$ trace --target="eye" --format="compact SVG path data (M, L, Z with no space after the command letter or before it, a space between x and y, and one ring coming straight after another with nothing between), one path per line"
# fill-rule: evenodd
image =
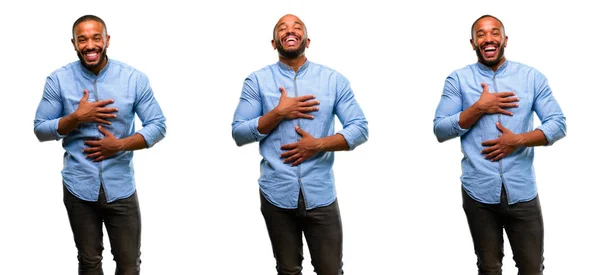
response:
M93 39L95 40L94 41L98 42L102 40L98 37L97 37Z

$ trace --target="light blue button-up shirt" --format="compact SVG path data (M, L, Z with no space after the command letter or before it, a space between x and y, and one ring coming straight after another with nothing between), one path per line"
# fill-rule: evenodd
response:
M279 148L285 144L297 142L300 137L295 130L296 124L315 138L319 138L334 135L334 114L338 117L344 128L338 132L344 137L351 151L368 139L367 122L362 111L355 98L348 80L339 73L325 66L307 61L299 69L297 73L290 67L280 62L266 67L253 73L245 79L240 100L234 115L232 126L232 135L238 146L258 141L261 156L259 186L266 199L271 203L281 208L292 209L297 208L299 192L302 189L307 209L326 206L334 202L336 195L332 167L334 160L334 152L321 152L297 166L293 167L284 163L280 155L284 151ZM313 94L320 103L318 111L311 113L315 119L306 119L284 120L268 134L260 134L257 129L259 118L277 106L281 95L278 87L284 87L290 97Z
M566 135L566 126L565 117L553 95L545 76L535 69L519 63L506 60L495 72L490 68L480 63L473 64L453 72L447 77L442 96L435 114L434 125L434 133L440 142L460 136L463 155L461 181L466 192L474 199L482 203L495 204L500 203L501 188L504 183L509 204L528 201L537 196L537 190L533 165L534 147L522 147L497 162L486 160L481 152L485 148L481 142L498 138L500 133L496 126L497 121L515 134L533 131L533 111L538 115L542 125L536 128L543 131L549 146ZM458 124L460 113L479 100L482 90L481 83L487 83L490 92L514 92L519 99L518 107L509 109L514 115L485 114L469 129L462 129Z
M123 63L110 59L97 76L82 66L79 61L73 62L55 71L47 77L43 95L35 116L34 131L40 141L57 140L63 139L64 157L64 166L62 172L63 181L67 189L78 198L88 201L97 201L101 183L104 188L108 202L131 196L135 190L134 172L132 163L133 151L122 151L110 158L97 162L87 159L82 151L86 146L84 140L95 140L103 138L95 123L83 123L66 135L61 135L57 132L59 119L72 113L77 109L85 88L89 93L88 101L93 102L108 99L114 99L114 103L106 106L118 108L117 117L109 120L113 124L101 126L118 138L124 138L135 134L134 115L138 114L143 126L137 133L143 136L148 148L165 137L166 131L165 118L154 96L147 77L141 72Z

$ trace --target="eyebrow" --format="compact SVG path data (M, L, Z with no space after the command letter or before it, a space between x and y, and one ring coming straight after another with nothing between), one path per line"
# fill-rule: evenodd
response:
M492 31L501 31L501 28L492 28ZM484 29L480 29L475 32L477 33L486 31Z
M277 29L278 28L285 24L287 22L281 22L281 23L277 25ZM304 26L301 22L297 21L294 21L294 24L298 24L302 26Z

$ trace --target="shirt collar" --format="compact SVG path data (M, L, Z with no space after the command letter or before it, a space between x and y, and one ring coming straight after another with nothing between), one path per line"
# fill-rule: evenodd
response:
M505 60L502 65L501 64L495 72L489 67L485 65L478 61L476 64L482 74L490 76L499 75L505 71L508 65L509 61L510 60L506 59Z
M103 69L97 75L93 72L81 64L81 60L79 63L83 76L89 79L99 79L103 77L106 73L111 63L111 60L107 57L106 56L107 62Z
M299 68L297 74L292 67L280 61L277 62L277 63L279 67L283 72L287 72L292 74L293 75L300 75L304 72L305 72L308 67L310 63L311 62L307 59L303 65Z

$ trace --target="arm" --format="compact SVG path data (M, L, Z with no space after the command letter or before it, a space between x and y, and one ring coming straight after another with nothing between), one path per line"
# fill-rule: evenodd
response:
M306 95L293 98L287 96L286 88L280 87L279 89L281 93L280 101L276 107L262 116L262 101L257 87L253 78L250 77L245 80L241 98L234 116L234 121L232 125L233 131L233 136L236 143L239 146L255 141L259 141L268 135L283 119L291 119L302 118L311 119L315 116L305 114L309 112L318 111L318 101L314 100L315 95Z
M54 139L59 140L76 128L79 124L91 122L110 125L108 119L116 117L117 108L103 107L106 105L113 103L113 100L104 100L96 102L88 102L88 98L89 94L87 90L83 90L83 96L76 110L72 113L63 117L59 117L63 114L63 104L59 89L52 77L48 77L45 86L43 97L38 107L34 124L34 131L40 141L45 141Z
M134 104L134 111L138 116L142 123L142 129L131 136L119 139L101 126L98 127L100 132L104 135L104 139L86 141L83 143L89 146L82 151L87 154L86 157L94 160L92 161L100 161L113 156L120 151L132 151L151 147L165 137L166 133L166 120L158 103L154 97L153 92L145 75L141 74L136 83L136 100Z
M288 144L281 146L281 150L288 150L280 155L284 159L284 163L291 163L291 166L295 166L309 159L319 152L328 151L333 151L352 150L368 140L368 131L367 122L361 109L354 97L354 95L348 81L344 78L340 77L336 85L337 89L334 111L344 128L334 135L316 139L306 132L298 127L296 127L296 131L303 137L297 142Z
M434 133L440 142L465 134L484 114L495 114L499 113L511 116L514 114L504 109L518 107L518 98L514 97L514 92L505 92L489 93L488 86L484 83L481 84L483 89L479 99L474 104L463 110L462 103L462 97L456 75L454 74L447 78L441 100L436 110L436 117L434 121Z
M559 105L552 95L550 87L548 86L546 78L540 73L536 71L533 109L536 113L542 124L542 125L532 131L519 134L515 134L511 132L498 123L497 124L498 129L502 132L502 136L496 139L482 142L483 146L490 146L481 152L487 155L484 158L496 161L509 155L520 147L527 147L549 145L566 136L566 120Z

